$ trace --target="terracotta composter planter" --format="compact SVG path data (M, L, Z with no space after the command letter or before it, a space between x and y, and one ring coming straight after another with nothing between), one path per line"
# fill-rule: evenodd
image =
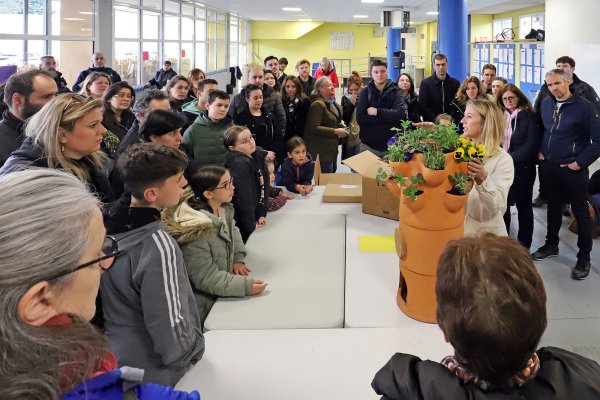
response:
M415 175L422 173L425 182L417 187L422 191L414 201L404 195L400 186L392 180L388 181L388 187L393 194L400 198L399 228L396 232L396 246L400 261L400 275L397 302L402 311L410 317L425 322L436 323L436 306L435 287L438 258L448 241L462 237L464 233L464 208L468 198L467 194L459 196L448 193L453 187L447 176L460 172L466 173L467 163L457 163L452 154L446 154L446 169L439 171L434 171L424 167L422 154L415 154L409 162L393 163L394 174Z

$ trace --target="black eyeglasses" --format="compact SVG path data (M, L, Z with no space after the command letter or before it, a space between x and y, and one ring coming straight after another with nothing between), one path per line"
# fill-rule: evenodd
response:
M229 181L225 182L222 186L218 186L213 189L213 190L222 189L229 190L233 184L233 176Z
M75 269L68 271L64 271L49 278L48 281L53 280L98 263L103 272L108 270L113 265L115 260L120 253L118 246L118 241L114 237L107 235L104 240L100 252L102 256L88 262L78 265Z

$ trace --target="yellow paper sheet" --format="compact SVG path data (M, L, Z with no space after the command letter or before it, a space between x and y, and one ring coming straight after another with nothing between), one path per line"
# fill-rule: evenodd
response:
M359 236L359 252L396 252L395 245L395 240L394 236Z

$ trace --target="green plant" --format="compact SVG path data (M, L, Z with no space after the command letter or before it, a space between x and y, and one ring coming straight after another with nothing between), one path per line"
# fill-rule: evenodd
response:
M434 170L444 170L446 161L445 154L437 149L435 150L424 153L424 165L428 168Z
M376 179L377 182L388 179L398 184L402 187L404 187L403 194L408 197L412 200L416 200L418 195L421 192L418 186L424 184L424 179L422 174L420 173L414 176L406 176L402 174L398 174L392 175L387 173L383 168L379 168L377 172Z
M471 177L459 172L453 175L449 175L448 178L453 186L453 190L458 194L463 195L467 194L469 188L469 184L473 177Z

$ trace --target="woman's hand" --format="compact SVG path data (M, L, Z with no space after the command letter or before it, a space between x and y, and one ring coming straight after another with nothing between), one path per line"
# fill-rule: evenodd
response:
M232 273L235 275L248 276L251 271L251 269L247 267L244 263L234 263L232 267Z
M334 133L336 135L339 137L343 137L347 136L348 133L346 129L344 128L335 128Z
M468 163L468 170L469 176L471 176L474 180L477 185L481 185L488 175L484 167L481 159L476 158Z
M256 223L256 228L259 228L265 226L267 221L265 217L260 217Z
M267 151L267 154L265 158L270 161L274 161L275 159L275 153L272 151Z

